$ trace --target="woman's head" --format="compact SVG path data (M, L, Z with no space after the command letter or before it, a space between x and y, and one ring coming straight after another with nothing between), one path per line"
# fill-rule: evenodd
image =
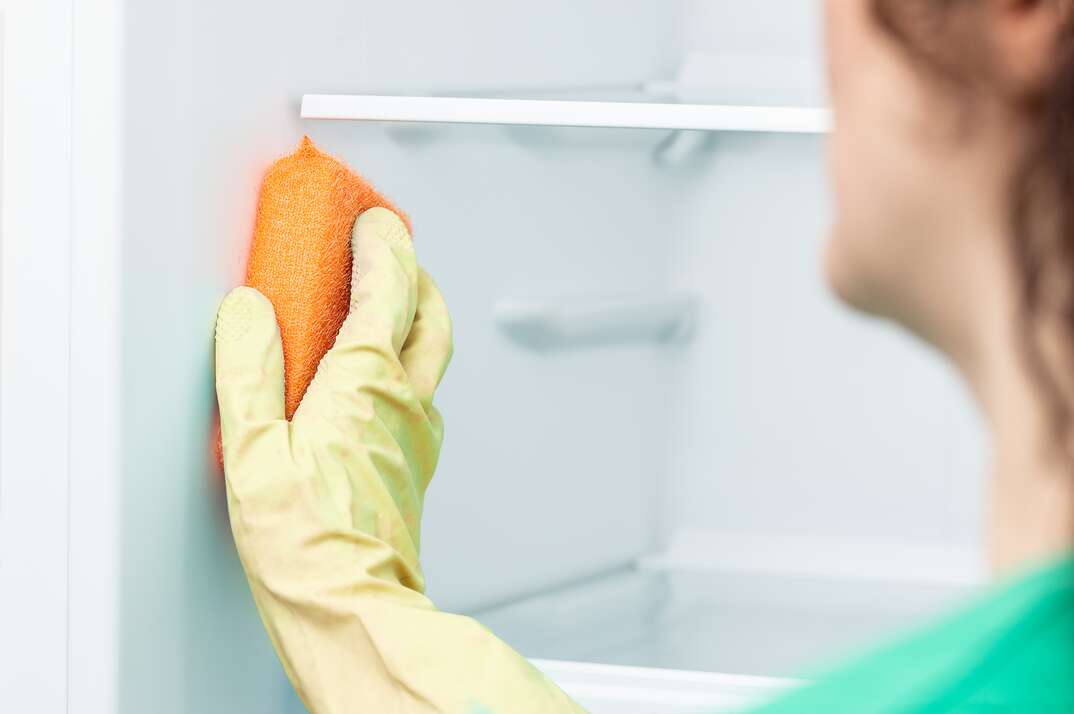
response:
M826 259L829 278L838 295L857 308L898 320L962 361L972 361L983 331L996 332L999 321L1048 326L1047 333L1073 341L1074 311L1074 62L1070 50L1070 0L827 0L828 50L836 130L830 146L837 215ZM1023 336L1053 369L1038 369L1044 376L1055 371L1055 352L1027 331Z

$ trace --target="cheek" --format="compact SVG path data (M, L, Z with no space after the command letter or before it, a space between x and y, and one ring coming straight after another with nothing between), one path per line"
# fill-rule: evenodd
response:
M833 226L829 237L824 256L824 273L830 290L845 304L859 310L870 311L874 310L876 282L869 267L868 261L864 260L859 242L846 224L836 222Z
M862 9L869 0L829 0L827 45L832 106L837 126L828 143L828 158L831 188L833 195L833 224L825 256L825 271L830 287L844 301L859 309L870 309L876 301L877 273L884 263L885 242L890 238L891 211L885 200L898 193L899 187L886 175L890 146L885 146L885 126L890 120L881 109L888 100L877 93L875 77L880 69L887 69L884 62L878 61L875 43L869 44Z
M830 288L845 302L860 309L868 309L876 299L872 294L876 290L877 268L884 263L887 218L885 209L874 197L876 193L867 186L861 167L869 161L861 152L869 149L850 139L851 134L840 131L833 135L829 147L830 178L833 194L833 220L825 255L825 272Z
M923 255L930 252L934 231L923 218L931 213L925 204L931 202L928 173L912 171L906 163L912 148L898 141L896 132L882 132L878 121L872 121L864 130L856 131L853 125L840 129L831 139L829 160L833 198L833 221L825 256L826 275L831 288L842 300L857 309L877 314L891 314L901 299L906 275Z
M863 311L906 321L915 319L921 296L936 286L948 285L951 277L940 266L952 264L947 258L956 245L951 239L965 232L980 197L982 176L994 174L974 159L983 147L978 135L960 134L965 106L951 96L949 85L931 81L909 63L903 51L849 10L867 7L871 0L831 0L829 45L832 106L837 124L829 145L829 167L833 197L833 224L824 264L829 285L842 300Z

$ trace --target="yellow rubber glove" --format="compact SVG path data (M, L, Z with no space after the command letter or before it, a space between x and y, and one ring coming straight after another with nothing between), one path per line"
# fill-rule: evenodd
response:
M355 268L350 313L291 422L284 419L284 370L281 342L272 304L256 290L240 287L228 295L220 308L216 330L216 375L230 516L235 541L261 617L290 679L312 714L476 713L579 712L583 710L523 658L472 619L439 612L425 595L418 548L423 498L438 459L443 432L442 419L431 403L452 351L450 322L443 299L431 279L417 267L413 248L402 220L380 208L367 211L356 222L352 244Z

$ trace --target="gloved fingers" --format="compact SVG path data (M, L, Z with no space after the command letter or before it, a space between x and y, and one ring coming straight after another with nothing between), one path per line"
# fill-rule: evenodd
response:
M447 307L441 292L427 272L419 267L418 280L418 301L415 318L399 359L422 406L428 411L431 405L434 393L444 375L453 353L452 326Z
M240 287L231 291L222 302L216 321L216 386L221 418L222 442L226 459L229 443L245 438L269 423L285 418L284 395L284 365L281 339L273 306L265 296L253 288Z
M340 331L336 346L345 346L348 339L356 339L361 342L371 339L389 341L395 354L399 354L411 326L417 305L417 265L413 246L408 229L400 217L388 209L377 207L362 213L355 224L352 239L353 266L350 311Z
M383 376L386 370L399 372L398 357L413 322L417 300L417 264L407 229L402 220L388 209L376 208L363 212L355 224L352 241L353 267L350 309L333 346L322 360L308 393L355 394L372 378Z

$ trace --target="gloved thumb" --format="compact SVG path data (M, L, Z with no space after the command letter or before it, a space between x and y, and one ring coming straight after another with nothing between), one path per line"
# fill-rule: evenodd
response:
M284 365L281 339L273 307L266 297L253 288L239 287L229 293L219 309L216 325L216 386L220 412L222 440L226 467L229 444L246 439L273 422L285 419L284 392Z
M366 399L361 396L370 383L388 374L402 375L399 356L412 325L417 307L417 266L414 250L404 221L386 208L373 208L361 214L355 223L352 240L353 268L350 310L337 335L334 345L324 356L302 402L294 414L294 421L301 422L304 413L327 417L341 409L350 416L364 411Z

